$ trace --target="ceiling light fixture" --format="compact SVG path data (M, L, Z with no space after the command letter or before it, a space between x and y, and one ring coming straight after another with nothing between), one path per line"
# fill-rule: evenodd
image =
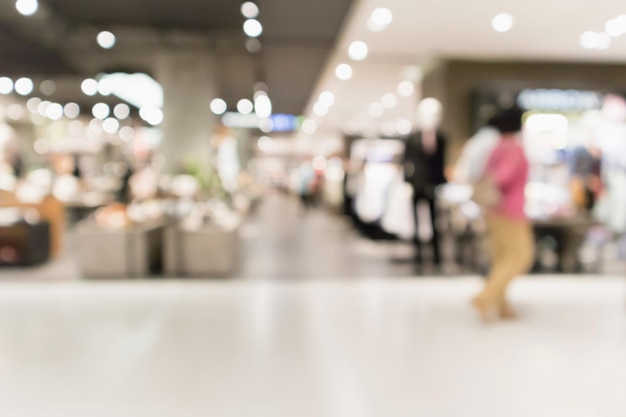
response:
M368 111L369 115L373 117L380 117L382 116L384 112L384 108L383 107L380 103L376 102L369 104Z
M362 61L366 59L369 53L369 49L366 43L361 41L355 41L350 44L348 51L348 54L351 59L355 61Z
M17 11L21 14L25 16L30 16L36 13L38 9L39 5L37 0L17 0L15 4Z
M319 102L328 107L330 107L334 105L336 100L335 96L332 92L328 91L323 91L319 96Z
M49 119L54 120L59 120L63 117L64 113L62 105L57 103L52 103L47 107L46 111L46 115Z
M88 96L93 96L97 94L98 90L98 83L96 80L92 79L85 79L81 84L81 89L84 94Z
M613 39L605 33L600 33L592 31L588 31L583 33L580 37L579 41L581 46L586 49L597 49L604 50L609 48Z
M246 50L251 53L255 54L259 53L262 49L262 44L258 39L254 38L248 38L245 43Z
M259 7L254 3L250 1L246 1L248 2L243 3L241 7L241 12L243 16L249 19L253 19L257 17L259 13Z
M341 80L349 80L353 75L353 70L351 66L347 64L341 64L336 67L335 73L337 77Z
M116 37L112 32L108 31L101 31L97 36L97 41L100 47L104 49L110 49L114 47L116 43Z
M389 9L385 8L376 8L372 13L369 18L367 22L367 27L372 31L376 32L380 32L384 30L392 23L393 19L393 14Z
M210 108L213 113L217 115L221 115L226 112L227 108L227 104L223 99L219 98L214 98L210 103Z
M254 106L252 102L250 100L246 99L241 99L237 104L237 109L241 114L245 114L246 115L252 113Z
M24 77L22 77L16 81L14 87L16 92L21 95L24 96L28 95L33 92L34 86L33 82L30 78Z
M309 134L314 134L317 130L317 124L314 120L308 119L303 122L303 123L301 128L304 133Z
M327 106L320 102L319 102L314 105L314 106L313 110L316 115L322 117L326 116L329 112L329 110Z
M396 107L398 103L397 97L393 94L389 93L387 94L386 94L382 97L381 102L382 106L388 109L392 109Z
M120 125L118 120L114 118L107 118L103 123L102 127L105 133L111 134L115 134L119 131Z
M93 106L92 111L93 116L97 119L102 120L106 119L109 115L110 114L110 110L109 106L105 103L98 103Z
M163 112L160 109L152 107L142 107L139 112L140 117L145 121L151 125L154 126L160 125L163 122L164 118Z
M49 96L55 93L56 89L56 83L52 80L45 80L40 84L39 89L42 94Z
M14 84L12 80L10 78L6 77L0 77L0 94L7 95L13 92Z
M415 87L413 83L409 81L403 81L398 85L397 90L399 95L403 97L409 97L413 95L415 91Z
M257 116L262 119L270 117L272 113L272 104L270 99L266 93L262 92L257 92L255 95L254 107L256 111Z
M64 107L64 113L67 118L73 119L77 118L80 114L80 108L78 104L71 102L67 103Z
M127 119L130 115L130 108L127 104L123 103L118 103L114 108L113 112L116 118L123 120Z
M500 33L504 33L508 32L513 28L514 24L514 20L512 15L508 13L501 13L497 15L492 19L492 25L493 29Z
M246 35L253 38L259 37L262 33L263 32L263 28L261 24L258 20L254 19L249 19L244 22L244 24L243 28Z

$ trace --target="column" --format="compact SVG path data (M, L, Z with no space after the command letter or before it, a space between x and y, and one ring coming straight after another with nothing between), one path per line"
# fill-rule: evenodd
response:
M174 172L183 164L188 163L199 164L202 173L207 173L211 167L210 140L214 133L214 129L218 121L216 116L210 111L210 101L216 97L217 89L214 59L210 52L197 51L168 51L158 56L156 63L156 78L163 88L164 92L164 103L163 107L164 119L162 126L163 138L161 146L161 151L167 162L167 172Z

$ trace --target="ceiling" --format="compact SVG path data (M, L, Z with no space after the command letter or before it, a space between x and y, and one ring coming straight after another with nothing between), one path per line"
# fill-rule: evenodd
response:
M625 12L623 0L528 0L524 2L504 2L497 0L460 1L456 0L360 0L355 6L342 32L340 39L308 104L306 113L318 122L320 132L339 130L355 124L379 130L382 125L401 118L411 118L419 93L409 98L399 98L399 105L376 119L368 115L368 106L374 102L379 102L385 93L395 93L398 83L407 78L419 78L419 72L427 71L430 65L439 58L464 58L480 60L528 60L626 63L626 36L614 39L608 50L590 50L582 48L579 39L584 31L604 31L605 22ZM384 6L393 12L393 22L383 32L371 32L366 23L373 9ZM330 90L336 95L336 103L325 118L313 115L313 107L320 92ZM347 53L350 43L357 40L364 41L369 47L369 57L363 62L351 62ZM492 18L502 12L509 12L516 22L511 32L498 33L491 27ZM351 63L355 72L349 81L339 81L333 72L339 63Z
M259 54L251 54L245 48L245 36L242 30L244 19L240 12L241 0L40 0L39 12L29 17L21 16L15 9L15 0L0 0L0 76L30 76L37 83L48 78L56 81L57 90L47 99L60 102L75 101L87 107L98 101L117 101L113 98L83 96L80 90L80 82L99 73L117 71L154 73L155 57L164 50L184 50L214 54L217 58L216 71L219 95L234 109L239 98L252 98L255 83L262 81L268 84L275 112L301 114L335 43L352 0L285 0L257 1L264 30L260 40L264 46ZM116 46L111 50L103 50L96 43L96 34L102 30L112 30L117 36ZM32 95L42 95L36 90Z

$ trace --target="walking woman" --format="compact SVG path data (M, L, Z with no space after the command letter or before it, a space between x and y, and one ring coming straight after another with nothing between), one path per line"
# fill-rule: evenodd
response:
M491 120L500 133L500 139L498 144L490 155L485 168L485 175L496 190L499 196L497 203L486 209L486 217L492 262L492 266L484 290L473 299L473 304L484 321L491 321L498 318L507 319L514 318L515 314L508 303L506 295L507 289L513 279L528 272L534 261L534 242L532 226L525 214L525 188L527 181L529 166L521 141L522 111L518 108L512 108L503 111Z

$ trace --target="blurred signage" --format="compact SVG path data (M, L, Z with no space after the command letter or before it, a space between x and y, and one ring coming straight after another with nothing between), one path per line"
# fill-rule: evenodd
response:
M297 116L285 114L274 114L269 118L272 122L274 132L289 132L294 131L298 129L300 125L299 119Z
M222 117L222 122L225 126L233 128L243 128L258 129L262 120L255 114L253 113L247 115L235 112L227 112ZM298 130L300 128L302 117L288 114L274 114L269 117L272 132L289 132Z
M521 91L517 99L518 105L523 108L529 110L557 111L568 112L574 112L591 110L600 108L602 101L602 96L598 93L591 91L570 90L548 89L529 89Z

